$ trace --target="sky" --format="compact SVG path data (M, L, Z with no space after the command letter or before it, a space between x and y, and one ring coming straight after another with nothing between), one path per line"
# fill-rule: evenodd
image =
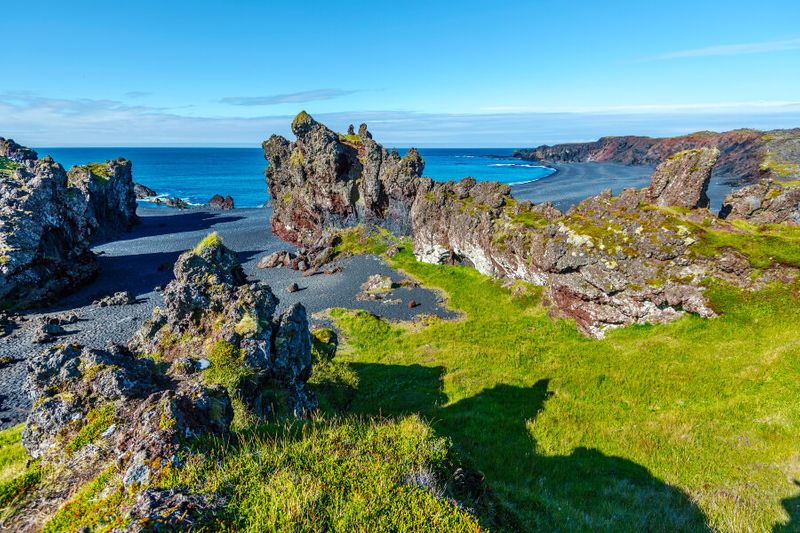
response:
M532 0L524 1L295 1L46 1L31 0L3 5L4 66L0 71L0 134L30 146L256 146L274 132L288 137L291 118L302 109L337 130L366 121L377 140L393 146L514 147L593 139L603 135L641 134L664 136L709 129L800 127L800 4L797 0L629 2Z

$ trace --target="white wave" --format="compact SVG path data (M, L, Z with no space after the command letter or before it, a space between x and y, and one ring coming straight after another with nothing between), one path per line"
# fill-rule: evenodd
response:
M506 167L529 168L537 168L548 169L548 167L541 165L530 164L518 163L494 163L487 166L494 167Z

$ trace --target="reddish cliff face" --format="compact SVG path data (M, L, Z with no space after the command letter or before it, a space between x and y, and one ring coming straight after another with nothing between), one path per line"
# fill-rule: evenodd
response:
M522 159L556 163L586 162L593 161L611 161L631 165L656 165L664 161L671 155L684 150L704 148L716 148L721 152L714 173L727 176L740 183L753 183L766 177L786 180L788 174L796 174L800 170L797 166L800 161L800 150L797 143L800 138L800 129L765 132L747 129L741 129L721 133L711 132L700 132L684 136L668 138L658 138L635 136L607 137L588 143L572 143L549 146L542 146L528 150L519 150L515 154Z

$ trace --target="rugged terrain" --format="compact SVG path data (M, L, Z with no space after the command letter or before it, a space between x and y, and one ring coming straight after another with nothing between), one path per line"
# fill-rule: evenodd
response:
M752 184L762 179L793 180L800 179L800 130L776 130L765 132L747 129L719 132L699 132L684 136L665 138L633 136L605 137L593 142L583 143L569 143L516 151L515 155L523 159L551 163L599 161L610 161L633 165L658 165L673 154L687 149L714 148L720 150L720 159L714 171L739 184Z
M588 199L564 213L549 205L515 201L508 186L471 179L441 183L420 177L424 164L413 149L400 163L414 172L370 172L371 153L399 161L375 142L363 124L357 136L338 135L303 112L294 120L295 144L274 136L264 144L265 157L270 161L266 177L276 205L271 224L278 235L294 243L316 246L342 227L363 224L410 228L417 260L434 263L466 263L484 274L546 286L554 314L574 319L583 332L601 338L607 329L632 324L671 321L688 311L707 317L715 316L702 292L709 278L725 280L744 288L755 288L775 279L792 280L797 270L779 257L753 258L740 242L748 238L747 230L709 212L707 191L712 172L722 155L720 148L692 148L669 154L654 172L649 189L627 189L614 198L608 191ZM723 216L752 222L795 223L800 212L796 182L782 181L765 188L757 183L726 198ZM395 191L392 201L382 203L374 199L389 198L384 191ZM719 241L735 242L739 245L722 245ZM759 150L751 144L745 153ZM393 206L412 206L403 211ZM317 213L313 217L297 213Z
M130 228L136 221L136 208L130 162L123 160L95 163L65 171L62 166L47 156L39 159L35 151L18 145L14 141L0 138L0 309L20 308L49 301L91 279L96 273L96 261L89 248L92 241L112 236Z

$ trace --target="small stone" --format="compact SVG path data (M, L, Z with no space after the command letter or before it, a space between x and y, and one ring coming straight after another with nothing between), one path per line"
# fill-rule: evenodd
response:
M286 288L287 293L294 293L298 291L299 291L299 287L297 283L293 282Z
M413 309L419 305L414 299L410 299L412 300L409 300L407 305L408 307L408 309Z

